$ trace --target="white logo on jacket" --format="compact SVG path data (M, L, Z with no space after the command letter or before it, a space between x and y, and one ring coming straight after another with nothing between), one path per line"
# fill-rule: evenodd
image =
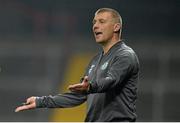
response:
M101 66L101 70L105 70L107 67L108 66L108 62L106 62Z

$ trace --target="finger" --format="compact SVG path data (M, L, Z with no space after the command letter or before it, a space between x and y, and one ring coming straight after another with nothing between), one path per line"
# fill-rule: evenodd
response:
M22 105L29 105L31 103L24 102L26 103L22 103Z
M81 88L82 86L82 84L76 84L72 85L68 85L70 86L67 88L72 89L75 88L73 89L77 88Z
M86 81L88 81L88 76L85 76L84 79Z
M15 112L23 111L24 110L28 110L30 108L26 105L22 106L20 106L15 109Z
M31 98L32 97L28 98L26 101L26 104L29 104L31 101L30 102Z
M69 87L69 90L75 92L80 91L84 91L85 90L83 86L84 85L79 85L81 86L77 85L79 86Z
M29 104L34 101L35 97L31 96L33 97L29 97L26 101L27 104Z
M83 82L81 83L88 83L88 76L85 76Z
M83 89L81 88L71 88L68 90L75 91L81 91Z
M82 90L82 88L69 88L70 91L78 91Z

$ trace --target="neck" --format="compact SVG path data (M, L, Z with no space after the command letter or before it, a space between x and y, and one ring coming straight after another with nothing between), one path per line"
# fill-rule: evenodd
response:
M105 55L108 51L109 51L112 46L118 42L121 41L119 38L118 39L110 41L108 41L104 44L102 44L102 47Z

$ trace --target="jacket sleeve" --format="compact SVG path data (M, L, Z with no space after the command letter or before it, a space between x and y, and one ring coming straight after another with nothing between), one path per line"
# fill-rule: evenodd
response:
M111 65L110 66L106 76L103 78L101 78L97 81L92 82L90 83L90 87L88 93L102 93L110 90L113 89L118 86L121 86L121 83L129 76L130 76L133 65L132 54L126 52L121 54L120 54L114 58Z
M86 95L84 94L82 94L71 92L68 93L60 94L53 96L47 96L37 97L36 100L36 107L39 108L64 108L73 107L81 104L86 101Z

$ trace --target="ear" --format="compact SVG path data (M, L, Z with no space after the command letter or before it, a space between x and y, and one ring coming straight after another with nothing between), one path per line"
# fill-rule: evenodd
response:
M114 26L114 31L115 33L120 32L118 31L122 28L121 27L120 23L116 23Z

